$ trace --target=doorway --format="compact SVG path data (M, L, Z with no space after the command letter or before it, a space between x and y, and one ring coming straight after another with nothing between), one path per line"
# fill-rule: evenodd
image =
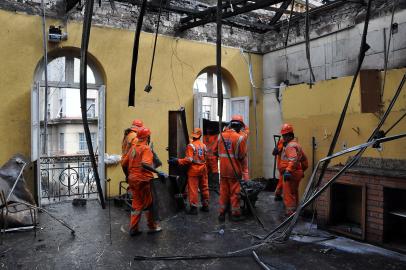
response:
M50 204L79 197L97 198L97 189L88 151L81 117L79 76L80 72L80 61L78 51L67 51L61 50L56 54L50 55L47 67L48 75L48 87L46 91L44 66L42 62L37 69L35 80L32 91L32 113L31 158L37 165L37 176L36 174L38 204ZM104 188L104 163L98 156L104 157L104 125L105 89L101 74L94 63L90 61L87 68L87 100L86 109L92 141L98 163L98 171Z

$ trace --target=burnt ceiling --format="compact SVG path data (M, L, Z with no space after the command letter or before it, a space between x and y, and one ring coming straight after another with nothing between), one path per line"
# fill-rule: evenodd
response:
M264 33L273 30L278 30L283 22L287 22L290 16L292 20L297 20L304 16L306 1L302 0L223 0L222 3L222 10L223 24L234 27L257 33ZM158 12L161 4L164 12L175 13L180 15L180 20L174 25L176 32L182 32L189 29L215 22L217 9L217 0L201 0L197 1L193 0L148 0L148 12ZM363 3L363 0L308 0L309 4L310 14L313 14L348 3ZM140 6L143 0L108 0L114 9L114 2L129 3L133 5ZM83 4L84 0L66 0L67 10L77 7ZM290 8L293 1L295 5L293 9ZM95 0L96 4L100 0Z

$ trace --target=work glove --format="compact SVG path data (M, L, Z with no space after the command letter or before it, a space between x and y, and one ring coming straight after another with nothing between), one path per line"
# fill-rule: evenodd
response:
M161 182L165 183L166 179L168 176L166 173L162 172L158 172L158 176L161 181Z
M273 156L277 156L279 153L279 151L277 147L276 146L273 150L272 154Z
M168 164L171 165L178 165L178 158L171 158L168 160Z
M291 180L289 179L293 176L292 175L289 171L285 171L283 174L283 178L285 182L286 181Z

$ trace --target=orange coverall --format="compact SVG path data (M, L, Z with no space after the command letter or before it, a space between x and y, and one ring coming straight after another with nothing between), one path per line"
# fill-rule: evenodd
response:
M281 156L283 148L283 138L281 138L277 144L278 154L275 158L276 158L276 162L277 168L279 172L279 177L275 192L276 197L277 195L281 196L282 195L283 187L283 171L281 171L280 166Z
M129 189L132 194L132 208L130 222L130 229L138 229L138 227L142 211L146 210L146 216L149 229L155 229L157 225L153 219L152 206L153 200L151 190L150 182L154 177L153 173L143 168L142 163L152 166L153 162L153 155L151 150L146 141L138 141L137 143L132 145L127 155L125 155L122 161L122 166L128 168L128 179Z
M302 167L302 162L307 164L307 158L302 149L299 143L294 139L292 141L288 142L286 146L283 148L282 153L280 158L279 169L282 173L286 171L293 175L288 179L284 179L283 188L283 199L285 207L286 213L288 215L292 214L296 210L298 203L299 198L298 191L299 184L304 175Z
M220 137L218 147L218 155L220 159L220 214L224 214L227 206L230 202L232 215L238 216L241 214L240 209L240 180L242 178L245 156L246 158L247 150L246 141L243 136L239 134L233 129L228 129L221 133L225 141L224 142ZM229 159L224 144L225 144L230 155L232 164L233 164L237 174L237 179Z
M206 158L207 163L206 164L209 175L211 173L218 173L218 157L214 154L217 150L218 138L218 134L213 134L215 135L204 135L203 138L204 144L206 145L207 151L207 160Z
M123 160L129 151L133 143L134 145L137 141L137 134L135 131L131 130L130 130L128 134L124 136L123 140L122 141L122 155L121 160ZM128 168L122 164L122 169L126 175L127 177L128 173Z
M202 206L209 206L209 196L208 179L206 163L206 153L207 151L206 146L198 139L196 139L187 145L185 158L178 160L179 165L187 165L189 166L187 174L188 176L188 188L189 202L191 206L198 207L198 189L200 189L202 196Z

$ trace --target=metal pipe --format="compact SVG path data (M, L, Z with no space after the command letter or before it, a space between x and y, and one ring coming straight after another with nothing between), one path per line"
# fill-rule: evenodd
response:
M235 254L243 252L249 250L255 249L262 246L267 244L266 240L271 236L277 232L291 221L297 214L300 210L308 205L316 198L334 181L351 166L355 164L351 162L347 164L332 178L319 190L302 203L300 208L286 219L274 229L261 239L265 242L242 249L231 252L228 252L228 254ZM310 181L316 178L315 177L317 170L321 163L325 162L334 158L359 150L364 150L368 147L372 146L376 143L382 143L403 138L406 137L406 133L402 133L397 135L378 139L376 139L366 143L352 147L342 151L338 152L331 156L326 157L322 159L317 163L316 167L311 176Z
M145 88L144 91L149 92L152 90L151 82L153 69L154 64L155 54L157 42L159 30L160 21L162 10L162 6L163 0L161 0L160 3L158 17L157 21L157 25L155 34L155 38L154 43L152 56L150 68L149 78L148 83Z
M16 162L20 164L24 164L23 165L12 187L12 188L9 193L6 199L6 204L9 199L12 193L13 193L16 186L25 168L27 164L27 163L20 159L16 159Z
M80 91L81 111L84 131L85 135L90 158L92 166L99 197L101 205L104 210L106 207L97 165L92 143L90 131L87 116L86 106L87 94L87 61L90 32L93 12L94 0L87 0L85 8L85 14L83 24L83 30L81 43L80 72ZM104 153L100 153L100 158L103 158Z
M253 256L256 262L260 265L262 269L269 270L271 270L271 268L270 268L260 260L258 256L255 251L252 251Z

